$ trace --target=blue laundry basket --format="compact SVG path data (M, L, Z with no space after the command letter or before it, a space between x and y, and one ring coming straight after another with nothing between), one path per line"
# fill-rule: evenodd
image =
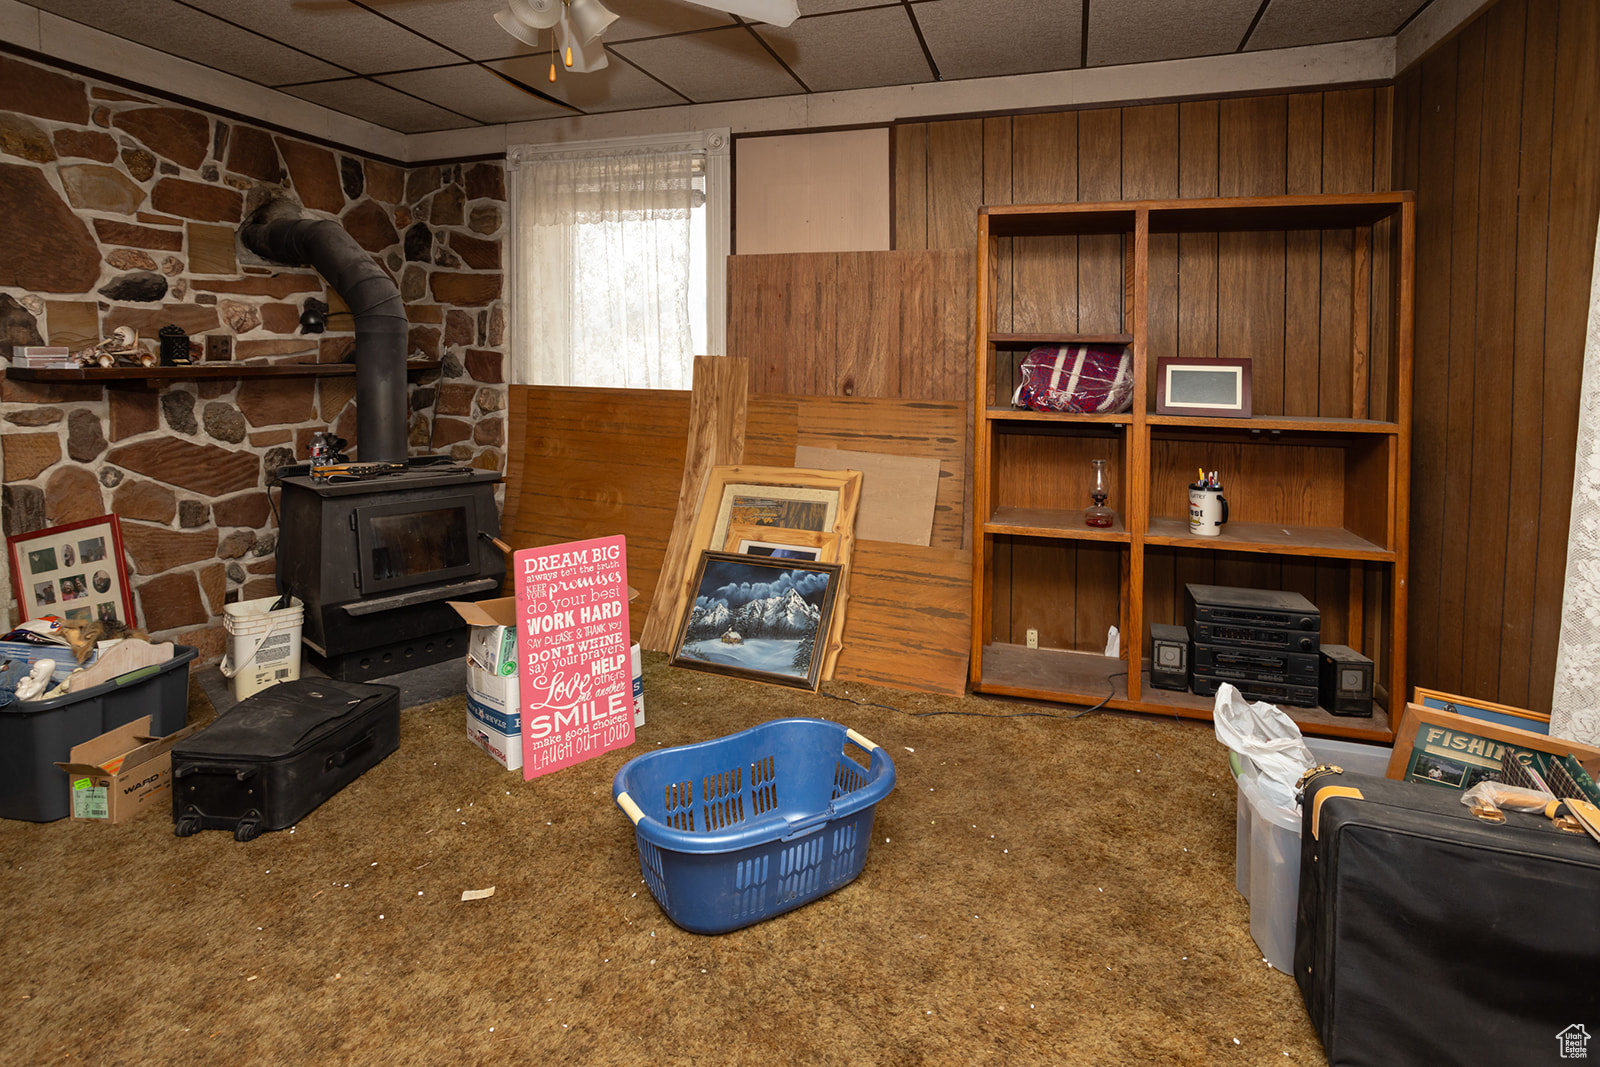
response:
M741 928L799 907L849 883L863 870L876 806L893 789L894 763L882 748L841 724L819 719L793 718L773 721L715 740L648 753L626 763L614 777L613 798L635 824L641 871L655 899L671 920L690 932L713 934ZM866 756L865 766L852 752Z

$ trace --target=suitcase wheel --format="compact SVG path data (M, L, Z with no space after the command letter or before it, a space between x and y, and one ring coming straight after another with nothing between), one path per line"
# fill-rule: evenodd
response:
M234 833L235 840L239 842L249 842L261 834L262 828L258 818L252 815L243 818L236 826Z
M192 813L181 815L177 820L174 827L175 835L181 837L191 836L201 830L201 821L199 816Z

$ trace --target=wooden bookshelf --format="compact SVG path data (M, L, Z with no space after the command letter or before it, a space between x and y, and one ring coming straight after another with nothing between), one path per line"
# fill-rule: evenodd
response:
M987 207L979 213L975 336L973 636L969 681L976 691L1206 720L1215 699L1151 687L1148 672L1150 624L1183 624L1183 588L1192 583L1283 589L1307 595L1322 611L1322 641L1350 645L1375 661L1375 714L1369 720L1280 704L1309 734L1391 741L1390 700L1404 695L1410 440L1414 197L1394 193ZM1011 406L1023 359L1034 346L1074 344L1123 345L1131 352L1135 379L1132 409L1113 416L1026 411ZM1251 358L1254 402L1250 418L1199 418L1155 413L1155 367L1160 357L1192 354ZM1232 514L1220 537L1201 538L1187 530L1187 487L1197 468L1220 471ZM1102 530L1084 525L1092 459L1107 459L1116 523ZM1108 627L1121 631L1121 655L1103 655Z

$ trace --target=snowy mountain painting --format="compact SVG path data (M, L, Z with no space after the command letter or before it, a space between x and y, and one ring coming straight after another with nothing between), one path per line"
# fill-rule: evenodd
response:
M695 587L696 596L682 631L674 658L676 664L814 689L819 679L821 657L818 643L825 643L839 565L724 553L704 552Z

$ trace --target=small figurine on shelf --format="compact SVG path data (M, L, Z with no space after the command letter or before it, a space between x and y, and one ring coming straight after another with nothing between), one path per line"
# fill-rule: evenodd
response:
M1112 526L1115 515L1113 510L1105 506L1109 493L1105 459L1092 459L1093 479L1091 493L1094 505L1085 511L1085 524L1091 527L1103 528Z
M158 330L160 354L160 366L178 366L192 364L190 341L186 332L175 324L170 324Z
M120 326L113 331L112 336L101 341L95 345L74 353L72 358L79 364L86 367L96 366L106 368L122 365L150 367L156 365L157 357L140 345L137 331L129 326Z

